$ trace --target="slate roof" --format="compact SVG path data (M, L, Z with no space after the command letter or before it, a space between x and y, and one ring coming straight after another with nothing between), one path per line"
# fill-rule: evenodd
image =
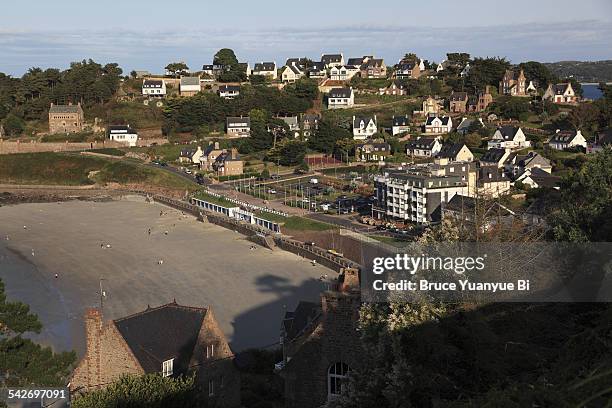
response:
M412 71L417 64L411 63L401 63L397 65L396 68L399 71Z
M435 118L439 118L444 126L448 125L449 117L447 116L437 117L439 116L429 116L426 121L426 126L428 125L432 125L433 121Z
M174 374L186 373L207 309L183 306L179 305L174 302L155 308L149 308L142 312L113 321L119 332L146 373L161 372L163 361L174 358Z
M49 108L49 113L78 113L81 108L79 105L54 105Z
M357 66L361 66L363 62L363 58L362 57L360 58L349 58L346 65Z
M283 322L283 328L286 334L287 339L291 340L298 336L304 329L308 327L311 322L315 321L320 314L321 310L319 305L313 302L300 301L294 311L286 311Z
M464 119L459 125L457 128L457 131L468 130L474 121L477 121L481 126L481 127L485 126L481 122L475 119Z
M222 85L220 86L219 87L219 92L239 92L240 90L240 86L238 85Z
M242 124L245 123L249 128L250 126L250 117L227 117L226 119L226 123L227 127L238 126L242 127Z
M188 86L195 85L199 86L200 84L200 78L198 77L185 76L180 78L180 85L183 86Z
M313 62L311 67L308 69L311 71L320 71L325 70L325 63L323 62Z
M465 92L455 92L450 95L450 101L466 101L468 97L467 93Z
M373 68L382 67L384 64L384 60L382 59L370 59L365 63L363 64L364 68Z
M393 116L392 121L392 125L395 126L409 126L409 118L406 116Z
M318 122L320 120L320 116L317 114L303 114L302 118L303 122L314 123Z
M365 122L364 123L364 127L367 127L371 120L372 121L376 124L376 122L373 117L363 116L355 116L353 122L353 128L360 128L361 126L361 121Z
M568 143L572 141L577 134L577 132L575 131L559 131L550 138L549 143Z
M477 184L481 185L486 182L491 182L507 180L509 181L509 178L505 176L505 174L502 169L498 169L497 167L481 167L478 172L478 177Z
M509 140L513 140L516 134L520 128L519 127L511 126L502 126L497 129L501 134L504 140L509 141Z
M145 79L143 82L143 87L146 88L159 88L163 87L163 80L153 80Z
M303 66L306 64L307 60L307 58L305 57L301 57L299 58L288 58L286 61L286 66L293 66L291 65Z
M436 141L436 138L428 138L422 137L416 140L412 141L410 141L407 145L407 147L411 150L417 149L422 150L429 150L433 149L434 146Z
M342 59L343 58L342 54L323 54L321 58L321 62L323 62L327 64L332 63L339 63Z
M300 69L293 65L286 65L286 67L290 69L294 74L299 75L303 73L300 70Z
M180 157L183 157L192 158L196 151L195 149L182 149L180 152Z
M483 156L480 159L481 162L494 163L498 163L505 154L505 149L492 148L492 149L487 150Z
M552 188L556 187L561 181L561 177L552 175L545 171L541 169L536 167L537 168L530 169L530 178L536 182L539 187Z
M442 158L446 158L453 159L457 156L465 144L466 143L445 143L442 147L440 151L437 156Z
M561 83L553 85L553 89L556 95L563 95L567 89L569 84L570 83Z
M259 63L256 63L254 66L253 71L274 71L276 68L276 64L273 62L263 62Z
M350 88L332 88L329 93L329 97L332 98L350 98L350 97L352 93L352 89Z
M473 213L476 209L477 200L473 197L464 196L459 194L455 194L444 206L444 210L459 213L463 212L468 213ZM499 209L503 211L504 215L515 215L515 212L502 205L497 202L493 202L487 212L495 208L495 210Z
M136 131L132 129L129 125L112 125L108 126L108 133L111 134L116 133L127 134L136 133Z

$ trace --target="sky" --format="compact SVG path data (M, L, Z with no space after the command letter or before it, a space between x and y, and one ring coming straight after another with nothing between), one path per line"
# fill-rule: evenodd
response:
M414 52L422 58L438 62L449 52L467 52L474 56L503 56L515 63L530 60L549 62L564 60L593 60L612 59L612 0L503 0L439 0L428 2L410 0L293 2L277 0L242 0L224 1L182 0L178 2L151 0L107 0L91 4L82 0L46 0L14 1L4 0L0 21L0 72L20 77L30 66L66 68L71 61L91 58L101 63L116 62L127 72L136 69L160 73L168 62L183 61L196 70L210 63L216 50L226 47L234 50L241 62L276 61L280 67L288 57L306 56L318 60L321 54L342 52L347 57L373 55L384 58L387 64L394 63L407 52Z

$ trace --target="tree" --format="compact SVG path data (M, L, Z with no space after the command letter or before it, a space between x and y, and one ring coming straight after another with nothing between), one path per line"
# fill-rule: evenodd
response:
M7 136L18 136L22 134L25 129L25 124L24 120L14 114L10 114L5 118L3 126Z
M233 50L228 48L223 48L218 51L214 56L213 60L213 64L227 66L232 67L238 64L238 60Z
M500 115L506 118L513 119L521 119L530 112L530 103L526 98L506 96L499 96L493 103L491 107L493 111L499 116Z
M600 117L600 112L596 105L589 103L581 103L573 108L568 117L569 121L576 130L585 130L594 131L598 130L598 126Z
M465 66L470 60L470 54L468 53L447 53L447 60L452 63L454 63L460 66Z
M187 72L189 68L188 67L184 62L175 62L168 64L165 68L166 71L170 73L175 77L177 77Z
M510 68L510 63L503 58L496 57L494 58L475 58L470 65L471 67L466 81L466 85L471 88L474 92L484 90L487 85L497 87L506 70Z
M264 179L269 179L270 177L270 172L267 166L262 170L262 171L260 176Z
M610 216L612 212L612 149L609 148L595 154L580 170L572 172L563 182L561 188L561 198L556 201L561 204L559 209L550 215L549 222L553 230L554 238L558 241L577 242L594 241L592 242L608 241L612 235L612 220Z
M205 405L198 398L194 377L182 378L163 377L158 374L149 374L140 376L131 375L123 376L115 382L100 390L91 391L75 399L73 403L73 408L137 407L166 408L197 407Z
M309 165L305 162L307 161L303 161L297 168L296 166L295 172L298 174L302 173L306 173L310 171Z
M402 57L401 63L410 64L417 64L419 63L419 59L417 55L414 53L406 53L403 58Z
M64 384L77 355L73 352L54 353L49 347L44 348L28 339L22 338L25 333L40 333L42 326L37 316L31 313L29 306L20 302L7 302L4 283L0 279L0 372L3 373L0 386L27 386L34 384L41 386L59 386Z
M470 148L478 148L482 144L482 140L481 136L477 133L470 133L465 136L465 141L466 145Z
M539 87L544 88L549 84L558 82L558 78L543 64L539 62L533 61L530 61L519 64L519 69L523 69L527 82L532 81L536 81L539 85Z
M308 139L308 147L316 151L329 154L331 154L335 151L336 144L339 140L352 138L351 133L347 130L338 126L328 118L323 118L319 123L318 130Z

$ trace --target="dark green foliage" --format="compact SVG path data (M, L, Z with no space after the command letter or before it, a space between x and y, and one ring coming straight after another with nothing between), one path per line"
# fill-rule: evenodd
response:
M166 71L171 72L173 76L178 77L181 75L185 74L188 70L189 69L187 65L183 62L175 62L168 64L165 68Z
M233 50L227 48L223 48L216 53L213 59L213 64L223 65L225 69L219 76L218 78L220 82L241 82L246 80L246 71L238 65L239 62Z
M465 66L470 60L470 54L468 53L460 52L456 52L454 53L447 53L447 60L450 62L457 64L461 66Z
M539 62L533 61L530 61L519 64L519 69L523 69L527 82L534 80L538 82L540 88L545 88L549 84L558 82L558 78L549 70L547 66Z
M308 78L302 78L295 82L286 86L285 90L288 94L301 99L308 100L313 100L318 98L319 94L318 85L316 81Z
M285 142L279 150L280 152L280 158L279 163L284 166L291 166L296 165L303 162L306 152L306 144L300 141L294 140Z
M345 128L339 126L335 121L325 118L319 122L319 129L308 139L308 147L316 151L330 154L334 153L338 141L344 139L352 139L352 133Z
M590 241L609 241L612 237L612 181L612 149L607 149L596 154L578 171L573 171L563 182L561 190L562 196L559 209L551 214L549 221L553 229L555 239L559 241L579 242Z
M498 115L508 119L522 119L523 116L528 114L530 110L530 104L528 99L526 98L507 96L500 96L492 103L490 109Z
M28 339L21 338L24 333L39 333L42 327L38 317L30 312L29 306L20 302L7 302L3 283L0 279L0 371L3 377L0 383L9 386L29 386L33 384L41 386L59 386L64 385L71 367L76 360L75 352L54 353L49 347L44 348Z
M471 67L469 74L467 78L466 85L475 91L484 90L486 85L497 87L506 70L510 68L510 63L504 58L475 58L470 65Z
M274 364L282 360L282 352L280 349L270 350L265 350L251 349L240 353L240 360L248 362L244 367L240 368L241 386L241 398L243 406L257 408L279 408L284 407L283 392L283 381L281 377L274 373ZM287 221L287 218L282 218L283 222Z
M4 120L3 125L4 130L6 135L10 137L11 136L18 136L22 134L25 129L25 121L21 118L13 114L8 114Z
M193 377L185 378L179 378L163 377L158 374L148 374L141 376L123 376L118 380L101 390L93 391L75 399L72 406L76 408L106 408L110 407L141 408L176 408L205 406L199 398Z

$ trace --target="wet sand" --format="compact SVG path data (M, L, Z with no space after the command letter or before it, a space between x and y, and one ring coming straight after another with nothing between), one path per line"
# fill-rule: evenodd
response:
M331 272L321 266L313 267L308 261L281 250L271 251L258 246L256 250L250 250L252 243L239 234L211 224L202 223L175 210L134 197L106 203L83 202L77 201L56 203L24 204L0 207L0 277L4 281L8 298L28 303L44 324L43 332L33 338L58 350L75 349L81 355L85 348L83 317L86 308L100 305L100 278L105 295L103 311L105 319L114 319L175 300L180 304L195 306L210 306L235 351L251 347L262 347L278 342L281 320L286 308L292 310L299 300L316 300L323 287L317 277Z

